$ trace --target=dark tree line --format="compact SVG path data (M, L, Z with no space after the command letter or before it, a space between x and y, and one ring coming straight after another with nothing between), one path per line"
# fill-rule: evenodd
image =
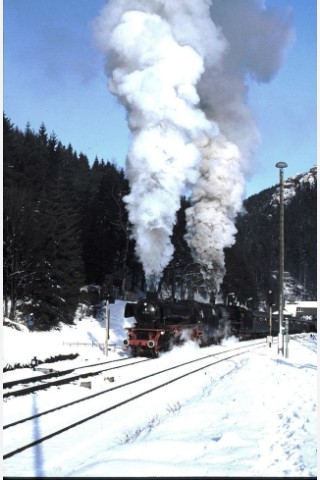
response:
M134 243L129 237L129 228L126 210L122 198L128 191L128 185L122 170L118 170L112 163L96 159L91 168L85 155L74 152L72 146L64 147L54 134L48 135L43 124L36 133L28 125L23 133L4 115L3 132L4 143L3 156L3 218L3 287L5 315L15 318L18 301L23 304L18 306L25 316L32 310L42 328L54 326L60 321L72 323L82 286L89 283L102 285L106 275L112 273L119 285L119 290L124 290L126 278L141 277L141 267L134 257Z
M15 127L4 114L3 125L3 183L4 187L3 202L3 277L4 315L12 319L24 320L31 311L37 320L37 326L44 329L56 326L59 322L72 323L77 306L84 299L91 301L100 300L96 292L102 291L106 276L111 274L118 296L123 298L127 292L138 292L145 290L145 280L142 267L135 255L135 243L131 235L131 228L123 199L129 192L129 186L123 171L110 162L96 159L91 166L83 153L77 154L70 144L65 148L53 132L49 136L43 123L36 133L28 124L24 132ZM185 229L184 209L188 206L188 201L182 198L182 206L178 216L172 240L176 249L174 257L165 271L160 287L167 294L186 296L193 289L202 286L199 266L193 262L189 249L184 239ZM81 294L84 285L90 285L95 293L91 296Z
M108 161L95 159L91 167L85 154L76 154L71 145L63 146L54 133L49 136L43 123L37 133L28 125L23 133L4 115L3 125L3 279L4 315L16 320L22 314L22 321L32 310L40 328L52 328L60 322L72 323L75 311L81 299L81 288L85 285L102 286L107 275L112 274L119 296L124 297L125 292L143 291L145 287L142 267L135 255L135 244L130 234L131 230L123 198L130 190L123 171ZM276 210L269 202L274 188L249 198L245 203L246 214L240 215L237 222L238 231L236 244L225 252L227 273L222 286L222 295L226 299L229 292L234 292L238 301L244 304L250 298L253 305L261 301L270 285L271 272L277 269L278 227ZM286 267L297 280L305 283L308 291L316 292L316 188L307 187L299 190L286 209ZM205 298L210 296L210 286L204 282L200 267L193 259L185 239L185 211L190 202L183 197L172 237L175 253L160 282L159 290L167 296L185 298L197 291Z
M279 261L279 208L272 198L276 192L277 187L271 187L247 199L244 203L244 213L237 218L237 225L238 232L235 245L226 252L226 260L227 274L224 280L224 291L235 292L238 299L243 302L253 296L252 302L256 304L265 301L269 290L273 290L277 297ZM300 299L313 300L317 298L317 176L316 169L312 169L314 182L299 182L300 177L295 178L291 186L295 194L289 200L285 201L284 212L284 260L285 274L291 278L293 295Z

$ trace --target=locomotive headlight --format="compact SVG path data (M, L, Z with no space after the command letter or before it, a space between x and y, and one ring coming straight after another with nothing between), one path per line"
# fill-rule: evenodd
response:
M165 334L165 331L161 331L160 334L163 335Z
M124 340L123 341L124 345L127 346L129 345L129 341L130 340L126 339Z
M147 345L149 348L153 348L155 346L155 342L153 340L149 340L147 343Z

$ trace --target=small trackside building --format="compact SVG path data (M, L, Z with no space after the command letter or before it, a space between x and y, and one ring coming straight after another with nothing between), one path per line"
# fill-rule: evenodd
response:
M297 318L300 317L310 317L310 319L317 317L317 301L297 301L299 302L286 303L285 306L286 311L288 311L292 316Z

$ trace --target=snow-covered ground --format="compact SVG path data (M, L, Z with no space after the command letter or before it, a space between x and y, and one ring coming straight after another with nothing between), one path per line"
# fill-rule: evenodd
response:
M276 342L269 348L268 344L254 352L208 368L96 419L4 461L3 472L4 476L53 476L68 477L72 476L99 477L215 476L310 477L317 475L317 339L307 334L290 338L288 359L278 354ZM85 315L75 326L63 326L61 330L48 333L21 331L3 326L3 366L29 364L34 355L41 361L57 355L80 354L75 360L69 360L67 366L106 359L103 350L105 335L104 323ZM10 398L3 403L3 423L47 409L90 393L79 384L54 388L24 397ZM109 359L123 358L122 340L127 336L124 327L130 324L123 317L124 302L117 301L111 308ZM163 355L158 359L140 364L142 376L149 363L168 365L179 357L188 359L227 348L236 340L230 340L224 345L201 349L189 343ZM25 377L36 374L30 367L4 373L4 378ZM103 376L92 378L92 393L103 387ZM79 404L85 418L86 414L84 404ZM35 430L42 427L37 423Z

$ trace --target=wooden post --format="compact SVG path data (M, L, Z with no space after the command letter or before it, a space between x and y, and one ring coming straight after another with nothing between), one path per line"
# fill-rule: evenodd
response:
M108 298L106 301L106 329L105 346L105 355L108 356L108 345L109 335L110 311L110 306Z

